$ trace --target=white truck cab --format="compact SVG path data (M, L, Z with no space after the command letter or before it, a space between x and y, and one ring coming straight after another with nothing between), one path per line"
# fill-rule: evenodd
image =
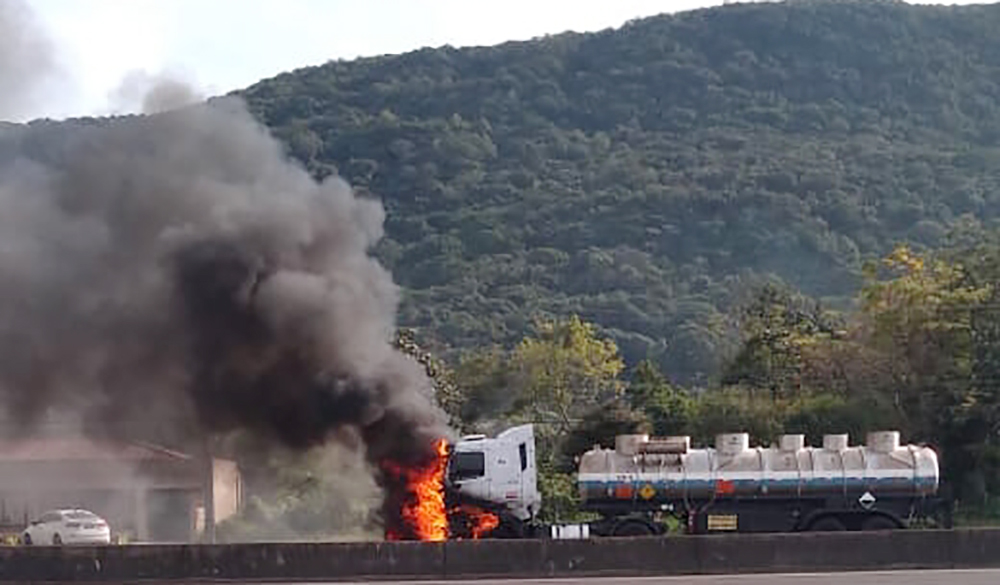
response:
M510 514L522 521L529 521L538 514L541 504L541 497L538 491L533 426L529 424L510 428L491 439L483 435L470 435L463 437L453 446L448 468L448 481L452 489L462 495L475 499L484 500L506 508Z

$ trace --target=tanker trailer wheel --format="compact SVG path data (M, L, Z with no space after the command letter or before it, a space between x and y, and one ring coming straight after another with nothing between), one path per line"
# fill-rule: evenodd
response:
M637 536L650 536L654 534L653 530L647 523L636 520L629 520L620 523L615 526L612 531L612 536L632 537Z
M872 515L864 520L862 524L862 531L876 531L895 530L901 528L900 524L890 517L881 515Z
M825 532L846 531L846 526L839 519L833 516L825 516L811 523L808 530L818 532Z

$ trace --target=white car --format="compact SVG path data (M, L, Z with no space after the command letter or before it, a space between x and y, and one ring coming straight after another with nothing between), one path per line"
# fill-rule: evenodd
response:
M31 522L22 535L22 540L25 545L102 544L110 544L110 529L108 523L103 519L90 511L79 509L59 509L46 512L38 519Z

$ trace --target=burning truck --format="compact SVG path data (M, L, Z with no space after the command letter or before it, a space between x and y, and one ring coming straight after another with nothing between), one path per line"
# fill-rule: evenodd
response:
M597 445L578 459L577 482L582 510L598 514L600 519L585 524L549 525L536 521L543 502L537 487L533 427L527 424L509 429L492 438L481 435L465 436L451 445L440 442L437 463L420 475L423 491L415 491L402 516L424 522L429 529L415 536L426 541L453 538L586 538L592 536L640 536L666 533L672 516L686 533L876 530L902 529L926 523L950 528L949 503L941 496L938 457L932 447L901 443L898 431L869 432L864 445L850 445L847 434L824 435L821 446L806 446L803 434L787 434L770 447L750 447L748 433L718 434L714 447L692 448L689 436L654 438L644 434L619 435L612 450Z

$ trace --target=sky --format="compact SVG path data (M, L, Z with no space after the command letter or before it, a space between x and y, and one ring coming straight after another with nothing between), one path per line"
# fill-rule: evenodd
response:
M722 0L236 0L24 0L33 11L38 22L55 45L60 74L58 88L39 100L15 122L38 117L60 118L130 112L137 107L120 89L127 76L168 74L188 80L205 95L217 95L297 67L321 64L329 60L406 52L424 47L490 45L510 40L524 40L571 30L581 32L617 27L631 19L722 4ZM973 3L962 0L943 3Z

